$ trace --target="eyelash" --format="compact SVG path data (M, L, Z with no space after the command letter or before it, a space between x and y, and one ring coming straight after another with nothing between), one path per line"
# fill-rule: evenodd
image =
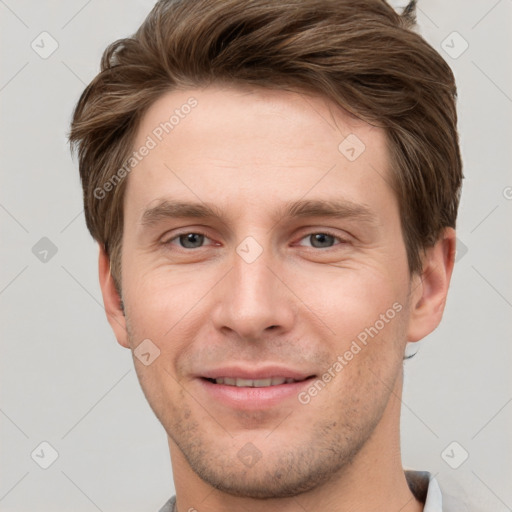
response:
M334 233L328 230L323 230L319 231L313 231L308 233L301 237L299 241L312 236L313 235L321 234L329 236L333 238L340 243L335 245L347 244L349 242L347 240L342 238ZM210 239L208 235L201 231L185 231L175 235L170 239L166 241L162 242L164 246L175 245L170 243L177 240L182 236L190 234L200 235L208 239ZM187 248L178 246L180 250L186 251L190 251L204 248L206 246L201 246L197 248ZM336 246L332 246L324 248L318 248L310 246L309 248L321 250L325 251L333 248Z

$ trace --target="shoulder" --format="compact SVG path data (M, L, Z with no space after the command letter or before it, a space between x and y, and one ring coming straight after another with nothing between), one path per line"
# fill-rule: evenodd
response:
M442 492L443 500L443 512L487 512L490 510L495 510L500 504L498 499L475 475L472 471L466 470L462 471L459 469L456 475L446 474L440 474L436 477Z
M419 471L405 470L406 477L410 490L420 501L424 502L424 512L486 512L492 509L491 505L488 501L490 498L483 493L479 494L474 491L474 483L469 482L468 477L461 472L456 480L450 475L437 473L434 475L427 471ZM467 489L472 489L471 494Z
M174 496L169 499L159 511L160 512L175 512L175 496Z

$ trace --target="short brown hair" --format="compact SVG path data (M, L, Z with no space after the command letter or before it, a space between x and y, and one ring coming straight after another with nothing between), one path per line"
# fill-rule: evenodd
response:
M107 198L98 197L97 191L123 168L133 149L133 143L141 118L150 106L165 92L223 82L322 95L358 117L385 130L388 138L393 185L399 202L402 228L411 273L421 271L421 250L434 244L445 227L455 227L462 177L462 166L458 142L455 81L451 69L443 59L414 29L414 1L400 15L383 0L160 0L134 35L114 42L103 53L100 72L86 88L75 107L69 139L73 149L77 149L83 190L86 224L93 237L106 248L117 289L121 290L121 253L123 222L123 200L126 178L114 185Z

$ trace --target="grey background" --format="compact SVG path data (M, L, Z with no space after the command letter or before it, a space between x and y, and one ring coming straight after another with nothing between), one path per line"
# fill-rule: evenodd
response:
M0 301L2 329L0 367L0 511L156 511L174 491L165 433L154 417L139 388L129 352L118 345L105 318L97 277L97 248L85 228L77 167L69 155L66 138L71 112L83 88L97 74L101 53L108 43L134 32L153 4L152 0L109 1L89 0L58 1L0 0L1 67L0 72L1 165L0 208ZM429 470L451 489L458 481L482 506L479 510L498 512L512 510L512 378L510 370L512 351L512 285L511 244L512 184L511 163L512 81L510 59L512 36L512 0L447 1L420 0L419 30L452 66L458 80L461 141L466 175L458 228L459 253L443 324L421 343L418 355L407 363L402 420L403 458L405 467ZM39 444L46 440L59 454L55 462L45 470L39 465L50 462L51 450ZM43 32L47 31L59 46L47 59L39 55L55 44Z

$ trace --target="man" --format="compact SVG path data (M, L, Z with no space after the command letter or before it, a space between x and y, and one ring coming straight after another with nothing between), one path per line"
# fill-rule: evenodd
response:
M405 346L427 336L441 321L454 261L456 219L462 176L456 121L454 78L446 62L413 30L414 4L408 5L401 17L382 0L165 0L159 1L135 35L112 44L103 55L101 72L85 90L75 110L70 138L78 153L87 225L100 247L99 274L106 312L119 344L133 351L135 367L146 398L168 434L176 494L161 511L371 511L432 512L443 511L438 483L427 473L402 470L399 425Z

